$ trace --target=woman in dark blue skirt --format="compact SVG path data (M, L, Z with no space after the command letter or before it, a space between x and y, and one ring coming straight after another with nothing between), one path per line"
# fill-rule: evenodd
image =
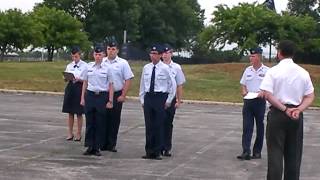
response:
M82 141L81 140L81 136L83 120L82 114L84 113L83 106L80 105L81 96L83 81L83 77L87 70L87 63L81 60L80 57L80 48L78 47L73 47L71 52L72 62L67 65L65 72L72 73L74 77L70 78L70 77L64 79L69 82L68 83L65 89L64 99L63 103L62 112L67 113L68 113L68 134L66 140ZM77 116L77 128L76 135L74 135L73 130L74 121L74 117L75 113Z

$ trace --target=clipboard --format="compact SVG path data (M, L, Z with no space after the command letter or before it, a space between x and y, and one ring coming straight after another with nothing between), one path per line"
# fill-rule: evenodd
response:
M65 80L70 81L76 80L75 79L75 77L73 73L66 72L62 72L63 75Z

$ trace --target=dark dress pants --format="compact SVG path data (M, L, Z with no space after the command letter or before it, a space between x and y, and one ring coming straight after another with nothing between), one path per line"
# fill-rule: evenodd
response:
M266 101L264 99L258 98L254 98L256 99L244 100L243 112L242 110L243 118L243 125L242 144L243 152L251 153L251 142L254 126L254 121L256 124L256 137L253 149L253 153L261 153L262 147L263 147L264 131L264 117L266 105Z
M266 134L268 157L268 167L267 180L282 180L282 174L284 173L283 180L299 180L300 172L300 168L302 155L303 139L303 114L300 114L299 120L293 120L288 117L285 113L275 108L271 107L267 117L267 127ZM284 172L283 169L283 162L284 164Z
M174 117L176 110L175 106L176 102L176 98L174 98L171 103L170 107L165 110L166 112L166 117L164 123L164 134L163 132L164 137L163 142L163 146L162 150L165 150L170 151L172 148L172 141L173 123Z
M85 99L85 111L86 121L85 142L85 147L90 147L94 149L98 149L100 148L103 141L104 130L103 126L104 122L106 119L106 110L107 96L107 92L101 93L97 95L90 91L87 91Z
M114 93L113 104L113 108L111 109L107 109L107 114L106 123L105 128L106 126L106 131L105 140L103 146L106 149L112 149L116 147L117 142L117 138L120 125L121 118L121 114L123 103L117 101L118 97L121 96L122 92L123 91L118 91Z
M162 141L163 137L163 125L165 118L165 103L168 96L168 94L166 93L154 93L152 94L148 93L145 95L144 102L144 108L143 106L144 112L145 123L146 133L146 141L145 150L147 155L150 156L156 156L160 155L160 153L163 143Z

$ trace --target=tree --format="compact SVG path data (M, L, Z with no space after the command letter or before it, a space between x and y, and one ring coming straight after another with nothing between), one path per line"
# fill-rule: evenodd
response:
M0 12L0 52L1 50L0 58L1 62L3 59L5 54L19 50L21 51L25 48L32 44L36 44L36 43L41 41L42 39L41 33L37 30L39 29L33 20L27 14L23 14L20 10L16 9L11 9L4 12Z
M213 12L214 17L212 20L213 25L208 27L201 33L200 38L201 48L222 48L227 44L236 43L239 54L242 55L250 48L258 45L262 45L264 46L270 42L270 37L273 43L277 42L282 39L291 39L298 43L301 49L305 49L304 43L310 41L316 29L316 22L310 16L292 16L287 13L279 15L261 5L243 3L232 8L222 5L217 6L217 11Z
M102 41L106 37L115 36L120 43L123 39L123 31L126 30L128 31L128 39L131 41L136 41L139 37L139 29L138 23L139 25L140 12L141 10L137 3L137 0L121 0L123 1L115 0L97 0L92 7L91 11L86 18L86 25L85 29L90 35L90 39L93 41Z
M203 28L204 15L204 11L200 7L196 0L180 0L174 1L166 0L160 1L144 0L140 0L140 5L142 9L142 13L140 21L140 27L141 37L140 42L143 42L144 46L147 46L155 42L166 42L171 44L177 48L189 48L192 46L197 35Z
M87 22L86 21L86 19L96 1L97 0L44 0L43 3L38 4L37 6L41 7L44 6L51 8L55 8L61 10L63 10L69 14L73 17L77 18L79 20L83 23Z
M288 3L288 9L290 14L293 15L308 15L317 19L319 19L319 15L316 11L315 7L317 4L317 0L289 0Z
M217 5L217 10L212 13L214 17L211 21L212 25L205 29L200 36L201 42L206 44L203 46L210 48L224 48L226 44L230 44L235 43L239 46L236 48L240 55L243 55L248 49L258 45L265 45L269 43L270 39L278 39L276 31L279 26L280 22L274 20L279 18L281 16L263 6L259 5L255 3L251 4L245 3L240 3L239 5L232 8L230 8L225 5Z
M127 30L128 34L127 34L129 42L137 42L141 44L145 47L154 42L167 42L172 44L178 48L187 48L193 45L196 35L203 29L204 12L196 0L175 0L177 1L165 0L156 1L150 0L80 0L76 0L76 4L70 0L44 0L43 4L39 6L45 5L66 11L83 22L85 31L88 32L91 41L101 41L107 36L115 36L117 40L121 42L123 35L123 31Z
M307 63L312 63L319 64L318 58L319 60L320 56L320 24L317 24L316 29L317 29L314 33L308 34L309 39L304 40L299 46L301 47L299 52L296 54L297 59L302 60ZM308 15L313 18L316 22L320 22L320 17L319 13L320 9L319 5L319 1L315 0L289 0L288 5L288 13L295 16Z
M52 62L53 58L54 51L66 46L79 45L85 48L88 48L90 44L88 40L87 34L83 31L83 27L81 22L74 18L70 15L61 10L58 10L54 8L50 8L43 6L45 7L39 7L34 9L34 11L31 16L34 20L39 23L41 28L41 32L44 38L44 41L41 46L48 50L48 56L47 60Z

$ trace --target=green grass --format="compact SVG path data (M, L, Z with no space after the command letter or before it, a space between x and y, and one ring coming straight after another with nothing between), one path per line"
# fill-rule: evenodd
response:
M189 65L181 65L184 71L187 79L187 82L184 87L184 99L197 100L207 100L229 102L242 102L242 99L240 95L240 86L239 81L244 69L248 64L242 63L226 63L224 64ZM65 82L63 81L61 72L65 70L65 66L69 63L65 61L60 61L56 62L0 62L0 88L4 89L27 90L62 92L64 91ZM129 95L132 96L138 96L140 77L143 65L149 62L135 61L129 61L135 76ZM315 88L315 93L320 94L320 67L313 65L302 65L310 72ZM320 98L317 96L313 106L320 106Z

